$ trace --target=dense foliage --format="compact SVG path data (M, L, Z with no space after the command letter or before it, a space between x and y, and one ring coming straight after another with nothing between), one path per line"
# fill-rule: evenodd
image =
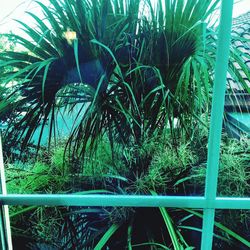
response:
M104 134L108 135L111 145L117 140L121 146L134 145L141 145L146 138L161 133L163 128L168 126L173 130L175 117L179 128L188 133L200 114L208 109L212 81L211 77L215 59L215 50L216 36L211 27L206 28L205 24L218 5L218 1L205 1L191 0L186 5L184 1L164 1L152 6L150 1L125 1L121 0L91 1L58 1L52 0L49 8L41 2L37 3L43 11L45 18L41 19L33 13L27 12L36 21L36 29L19 21L29 39L14 35L9 35L27 50L19 52L5 51L0 54L1 64L1 85L5 86L10 82L16 82L16 86L4 101L0 103L1 114L7 110L20 118L13 126L12 122L6 133L6 139L11 134L13 144L22 141L22 150L28 145L36 128L41 125L39 145L46 124L49 123L50 129L49 144L56 135L56 117L63 107L66 112L70 113L78 102L82 104L75 126L71 134L68 144L72 154L83 157L88 144L94 149ZM77 38L70 40L67 36L67 31L75 32ZM3 71L7 66L12 66L12 71ZM244 79L239 79L240 83L244 84Z
M37 23L35 28L18 20L27 38L12 34L6 35L24 48L21 50L6 49L0 52L0 88L9 90L0 98L0 120L4 120L8 113L8 126L4 135L4 143L7 149L6 155L20 154L26 166L22 169L9 169L9 188L15 192L45 192L50 193L71 192L129 194L200 194L204 181L204 166L206 162L206 150L207 136L202 136L201 128L206 129L208 124L216 50L217 30L212 25L211 17L218 8L219 0L162 0L154 4L149 0L51 0L48 6L37 0L37 4L43 12L43 19L31 12L26 13ZM61 226L56 235L61 241L56 243L56 247L86 249L100 248L120 249L136 247L191 249L190 245L198 244L197 234L193 240L190 234L183 236L181 229L196 229L201 226L200 218L195 227L191 225L182 226L182 223L192 217L202 218L202 214L196 211L156 208L152 209L114 208L66 208L46 210L34 206L20 211L13 211L13 217L20 219L20 214L30 215L37 229L27 233L43 232L38 238L42 240L47 233L46 229L54 229L55 223ZM58 145L57 117L62 114L74 120L70 135L63 144ZM230 57L249 76L248 71L237 48L232 47ZM228 235L248 244L227 228L218 223L222 235L217 237L227 242ZM238 73L234 63L229 63L229 71L240 84L245 87L245 81ZM44 132L49 127L47 152L41 145ZM224 157L222 171L227 171L230 164L235 165L233 161L228 164L229 158ZM35 132L40 130L37 142L32 149L30 144L34 138ZM37 156L37 162L27 163L33 153ZM54 224L46 220L40 220L45 216L56 219ZM247 165L248 159L241 164L242 170ZM50 244L56 239L52 237L48 240ZM184 238L190 238L187 243Z

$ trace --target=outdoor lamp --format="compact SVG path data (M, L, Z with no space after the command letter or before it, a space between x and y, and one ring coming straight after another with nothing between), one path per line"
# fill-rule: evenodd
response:
M68 31L64 32L64 36L66 39L69 45L70 44L71 45L73 41L77 38L76 33L75 31L67 30Z

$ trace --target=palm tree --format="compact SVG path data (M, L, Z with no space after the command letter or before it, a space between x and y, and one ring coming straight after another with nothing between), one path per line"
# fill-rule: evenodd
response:
M204 29L204 24L216 9L219 1L205 1L191 0L186 5L184 1L159 1L155 9L151 1L119 0L91 1L83 0L59 1L51 0L49 8L40 2L38 3L45 15L43 21L33 13L27 12L35 21L37 25L35 29L19 21L30 40L16 35L10 35L27 49L21 52L5 51L1 53L1 65L2 72L10 64L14 69L1 75L1 82L4 86L11 81L16 81L16 87L10 95L4 100L5 104L10 104L11 112L20 117L20 113L25 110L25 114L14 126L10 126L6 136L10 133L14 134L15 141L22 141L22 150L26 147L38 125L42 127L38 144L39 148L44 128L49 119L50 131L49 144L55 127L55 123L58 110L64 106L69 113L77 103L82 103L85 107L79 115L82 119L75 128L70 137L69 143L73 153L77 153L83 156L88 142L93 149L102 134L108 134L112 145L114 140L118 139L124 146L130 143L141 144L144 138L160 131L176 117L180 122L182 129L186 129L193 116L204 111L205 107L209 102L212 81L211 76L215 58L215 37L211 28ZM66 31L73 31L76 35L76 39L70 41L65 38ZM148 16L140 16L139 6L149 10ZM20 111L15 111L18 106Z

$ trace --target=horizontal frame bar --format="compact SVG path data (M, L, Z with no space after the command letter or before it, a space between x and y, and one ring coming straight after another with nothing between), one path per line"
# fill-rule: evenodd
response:
M217 197L214 202L208 201L203 197L174 196L170 196L128 195L100 195L96 194L92 195L54 194L48 194L50 195L42 194L23 194L25 195L17 194L10 194L8 195L0 195L0 205L17 205L60 206L110 206L118 207L116 206L127 207L163 207L186 208L215 209L250 209L250 198Z

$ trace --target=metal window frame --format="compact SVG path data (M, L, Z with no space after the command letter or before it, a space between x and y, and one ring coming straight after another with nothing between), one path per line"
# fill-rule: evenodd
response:
M208 157L206 177L205 196L200 197L174 196L150 196L128 195L59 195L55 194L49 195L40 195L36 194L32 195L8 195L3 192L0 196L0 204L1 208L0 215L0 238L2 245L2 249L11 249L10 243L6 240L8 237L6 227L6 220L2 213L5 205L37 205L60 206L113 206L136 207L170 207L204 209L203 219L201 249L204 250L211 250L212 248L215 213L215 209L250 209L250 198L216 197L219 166L219 154L221 138L224 101L226 86L226 77L228 66L229 52L231 35L233 0L222 0L217 55L216 54L215 76L212 103L212 107L208 148ZM0 164L2 164L2 156L0 151Z

